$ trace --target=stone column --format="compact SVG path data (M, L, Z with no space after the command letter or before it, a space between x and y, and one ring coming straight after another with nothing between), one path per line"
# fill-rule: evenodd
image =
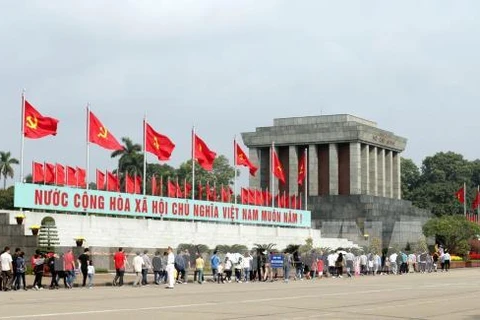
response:
M261 168L259 152L261 151L257 148L249 148L249 159L252 163L254 165L258 168L257 172L255 176L253 176L249 174L249 186L252 188L260 188L261 186L261 172L260 168Z
M377 148L377 167L378 167L377 171L378 191L377 195L383 197L385 197L385 149L383 149Z
M370 174L370 168L369 163L370 165L369 156L369 146L362 143L361 148L361 194L365 194L366 195L370 194L370 180L369 178Z
M318 157L317 146L315 145L309 145L308 148L308 192L309 196L318 196L319 193L318 188L318 183L319 179L318 174L318 167L319 169L318 162Z
M401 199L401 158L400 153L394 151L393 156L393 169L392 167L393 175L393 198L397 199Z
M393 197L393 162L392 151L390 150L385 150L385 196L391 198Z
M361 164L361 144L357 142L351 142L349 147L350 151L349 153L350 157L350 194L361 194L361 185L362 179Z
M288 180L289 182L289 186L288 188L289 194L297 194L298 192L298 162L297 147L293 145L289 145L289 176Z
M377 147L373 146L368 146L369 150L369 180L370 184L369 189L369 194L372 195L377 196L378 194L378 180L377 159Z
M332 195L338 195L339 191L338 167L338 145L333 143L329 145L329 194Z

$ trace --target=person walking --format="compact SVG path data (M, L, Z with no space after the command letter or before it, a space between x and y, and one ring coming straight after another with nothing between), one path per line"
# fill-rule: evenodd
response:
M63 282L66 289L68 289L67 279L67 275L65 271L64 255L63 253L55 259L55 265L54 267L56 271L58 277L57 282L58 285L61 278L62 280L63 278Z
M74 256L72 250L73 249L68 249L64 256L64 264L65 264L64 268L66 275L68 288L72 289L75 276L75 263Z
M444 262L444 268L445 272L448 272L450 268L450 262L451 258L450 254L446 249L445 252L443 256Z
M186 260L183 253L180 250L175 258L174 265L177 272L177 275L176 280L178 284L187 283L186 280Z
M337 257L337 258L335 262L336 273L338 277L339 278L343 278L343 266L344 268L343 254L344 253L340 252Z
M2 287L4 291L8 291L11 290L11 281L13 277L13 261L12 257L10 253L10 249L8 246L4 248L4 252L0 255L1 267L1 273L3 281Z
M347 275L350 279L351 278L353 277L352 272L354 272L354 261L355 257L351 250L348 250L345 256L346 266Z
M167 252L167 259L166 270L168 278L168 286L165 288L171 289L175 288L174 287L174 277L175 265L174 267L175 261L175 257L173 253L173 249L170 247L168 247Z
M78 264L78 269L80 269L83 277L82 283L82 287L85 287L88 274L88 267L90 258L89 253L89 249L87 248L85 248L83 253L79 256L77 260Z
M250 281L250 276L253 258L250 253L249 251L245 252L243 260L244 282L247 283Z
M95 272L95 268L93 264L92 260L89 260L89 264L87 268L88 284L88 288L91 289L92 289L93 285L93 283Z
M53 290L54 289L58 289L59 285L58 284L58 280L57 271L55 267L56 265L56 261L58 258L58 257L54 252L50 253L47 261L48 269L50 270L51 278L51 282L49 288L49 289Z
M217 250L214 250L213 254L210 259L210 261L212 272L213 278L213 282L216 282L217 280L218 268L220 264L221 261L217 254Z
M123 286L124 282L124 277L125 269L128 265L128 262L126 256L122 247L120 247L116 253L115 253L113 258L116 271L116 273L115 277L113 281L113 286Z
M23 284L23 288L25 291L27 290L25 278L26 266L26 262L24 258L24 253L20 252L17 256L15 265L16 269L16 273L15 288L18 291Z
M142 285L147 285L148 283L147 277L148 275L148 270L152 268L152 264L150 259L148 255L148 250L144 250L144 251L141 257L142 257L144 263L142 269Z
M197 274L198 283L201 284L203 283L203 272L205 263L203 257L198 253L197 252L197 257L195 261L195 266Z
M44 256L40 254L36 254L33 261L35 266L34 268L35 280L34 278L33 288L36 290L43 290L42 281L44 270L44 266L45 260Z
M136 275L136 277L133 284L133 287L137 287L136 286L140 287L142 282L142 270L144 266L144 260L142 256L140 256L140 252L138 251L137 251L132 263L133 265L134 271Z
M12 277L11 284L14 290L16 290L17 274L16 269L17 271L16 265L17 259L22 249L17 247L15 250L14 254L12 256Z
M232 270L233 266L232 261L228 258L230 257L225 257L224 268L225 276L225 280L229 283L231 283Z
M152 266L154 274L154 283L157 285L159 285L161 280L162 273L162 269L164 269L163 262L159 251L156 251L154 256L152 259Z
M288 284L289 280L290 269L293 263L290 253L286 252L284 253L283 262L283 268L284 278L284 282Z

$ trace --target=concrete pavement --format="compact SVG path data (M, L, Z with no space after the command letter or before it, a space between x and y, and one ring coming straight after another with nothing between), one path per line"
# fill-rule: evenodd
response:
M131 319L136 317L144 319L246 319L432 319L440 320L461 319L480 319L480 269L462 269L447 273L413 274L402 276L378 276L358 277L354 279L326 279L309 281L262 283L198 284L178 285L172 290L167 290L162 286L151 285L147 287L135 288L128 286L121 288L103 286L91 289L27 291L0 293L0 319L86 319Z

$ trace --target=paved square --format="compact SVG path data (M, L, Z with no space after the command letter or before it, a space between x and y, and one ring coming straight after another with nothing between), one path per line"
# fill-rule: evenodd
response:
M140 288L125 287L121 288L105 287L97 287L91 290L86 289L29 291L0 293L0 319L190 319L363 319L480 319L480 269L452 270L448 273L412 274L405 276L378 276L358 277L354 279L325 279L313 281L292 281L287 284L280 281L272 283L234 283L221 285L209 283L200 284L177 285L174 290L167 290L162 286L151 286Z

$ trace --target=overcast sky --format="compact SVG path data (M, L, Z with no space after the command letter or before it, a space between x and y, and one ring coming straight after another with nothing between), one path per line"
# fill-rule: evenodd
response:
M272 124L272 118L345 113L376 121L379 127L408 138L407 150L403 155L419 164L424 157L440 151L455 151L472 160L478 158L479 99L480 1L271 1L267 0L115 1L0 1L0 108L2 116L0 150L11 151L16 158L20 158L20 99L22 88L26 88L28 100L44 114L60 119L58 136L38 140L27 140L25 144L25 174L29 173L31 160L46 161L85 166L85 104L90 101L92 110L117 137L128 136L140 143L142 134L141 124L145 111L153 127L172 138L177 147L169 164L176 166L190 157L190 129L195 124L200 136L216 151L232 159L232 138L236 134ZM106 150L91 146L91 168L113 168L114 162ZM248 171L241 170L245 182Z

